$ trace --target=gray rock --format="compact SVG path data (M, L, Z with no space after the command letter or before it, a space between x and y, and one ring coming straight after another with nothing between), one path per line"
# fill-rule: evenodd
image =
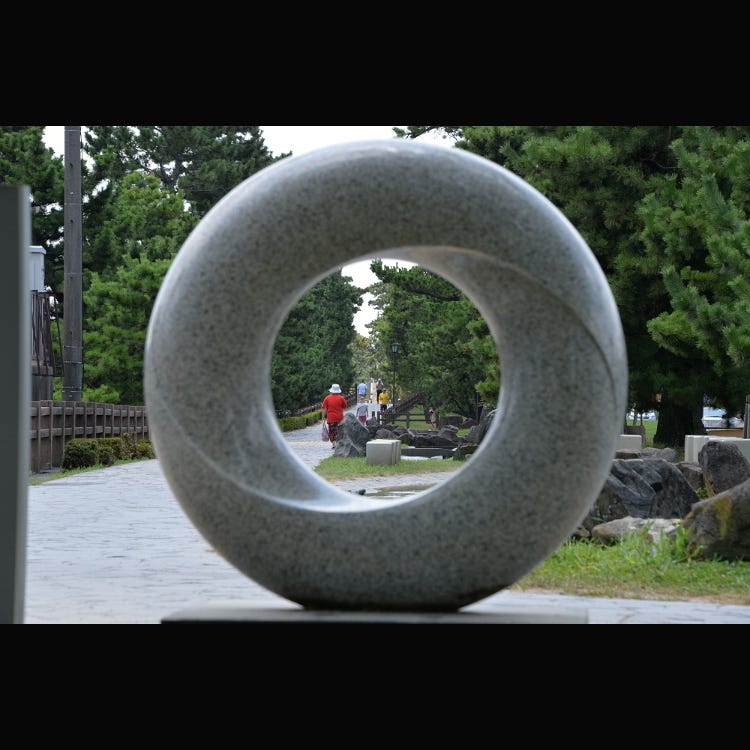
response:
M696 493L677 466L662 459L614 459L611 470L599 495L581 525L590 532L595 525L630 516L640 518L683 518L699 499Z
M374 436L375 439L380 439L395 440L400 439L398 433L387 428L382 427L377 429Z
M441 427L438 431L438 436L448 440L456 440L459 427L451 424L448 424Z
M615 454L615 458L618 459L629 460L642 458L641 451L639 450L618 449Z
M706 559L711 559L715 556L727 560L737 560L750 561L750 479L710 498L697 502L684 520L683 524L688 534L688 539L698 554Z
M479 424L474 427L470 428L465 437L467 443L479 445L481 443L490 427L493 419L496 413L496 410L489 410L483 409Z
M340 458L363 457L366 455L366 444L369 439L369 431L353 414L346 414L344 420L339 424L335 449L332 454Z
M693 462L681 461L676 464L678 468L685 477L690 485L696 492L701 489L705 488L705 486L703 470L699 464Z
M466 460L469 456L473 454L479 446L470 444L463 444L455 448L453 454L453 460L461 461Z
M645 459L660 459L677 464L680 460L680 453L676 450L672 448L662 448L644 447L640 449L622 449L616 451L615 458L630 459L636 458Z
M673 537L682 524L682 520L657 518L637 518L628 516L594 526L591 531L591 538L595 541L606 544L611 544L621 540L627 536L639 533L645 533L653 544L658 543L662 537Z
M459 443L454 432L452 435L448 432L441 431L438 433L434 433L413 432L410 437L410 445L413 447L438 448L451 448L456 447Z
M703 477L706 490L709 496L715 495L742 483L750 478L750 464L735 443L725 441L709 441L699 450L698 461L703 473Z
M678 463L681 459L680 453L676 449L668 447L666 448L661 448L645 447L639 452L642 458L662 459L663 460L674 464Z

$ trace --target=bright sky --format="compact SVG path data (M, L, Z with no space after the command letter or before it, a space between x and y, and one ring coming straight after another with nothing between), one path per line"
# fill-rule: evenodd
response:
M291 152L297 155L325 146L351 141L375 139L389 139L394 137L393 126L383 125L379 126L260 126L266 145L274 155ZM342 270L345 275L352 277L354 285L364 288L378 279L369 271L369 260L344 266ZM47 126L45 130L45 142L60 155L64 153L64 126ZM364 295L363 309L355 316L354 326L361 335L368 335L368 331L364 326L375 317L376 311L369 306L368 301L371 295ZM420 141L452 148L453 140L429 135L420 136ZM413 265L399 260L399 265L405 266Z

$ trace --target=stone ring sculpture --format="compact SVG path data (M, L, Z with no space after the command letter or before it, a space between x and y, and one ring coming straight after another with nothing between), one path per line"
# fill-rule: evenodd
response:
M189 518L219 554L247 576L273 592L307 608L390 611L452 611L486 597L521 579L568 539L595 500L609 472L626 404L626 357L621 324L609 286L591 250L563 214L530 185L494 163L461 150L396 140L352 142L285 159L248 178L217 203L190 235L171 265L155 302L147 336L144 378L151 436L168 483ZM313 473L288 449L275 419L270 386L270 364L275 338L289 311L309 288L344 265L372 257L406 259L436 272L468 295L488 324L503 362L498 417L465 467L439 486L390 504L340 491Z

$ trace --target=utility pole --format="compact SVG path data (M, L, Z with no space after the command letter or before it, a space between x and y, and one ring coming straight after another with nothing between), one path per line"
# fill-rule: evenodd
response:
M81 171L81 126L65 126L64 135L64 159L65 163L64 184L64 294L63 319L64 323L63 362L63 386L62 393L64 401L80 401L82 396L82 226Z

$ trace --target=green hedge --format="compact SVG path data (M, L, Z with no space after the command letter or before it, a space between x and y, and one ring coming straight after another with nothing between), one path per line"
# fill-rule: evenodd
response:
M98 464L98 454L97 439L72 439L65 446L62 463L62 469L70 469L81 468Z
M315 424L322 419L322 409L299 416L293 417L283 417L278 419L281 431L284 432L302 429Z
M132 434L126 434L119 438L77 439L70 440L65 446L62 463L62 469L83 468L98 465L110 466L119 460L154 458L155 456L151 442L146 439L137 440L136 436Z

